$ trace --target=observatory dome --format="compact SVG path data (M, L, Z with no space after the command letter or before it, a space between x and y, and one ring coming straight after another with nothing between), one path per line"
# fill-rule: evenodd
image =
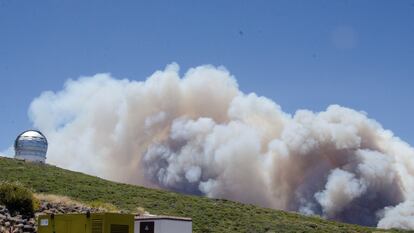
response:
M14 144L15 154L15 158L34 162L39 162L44 163L46 159L46 155L48 146L47 138L39 131L35 130L27 130L18 135L16 139Z

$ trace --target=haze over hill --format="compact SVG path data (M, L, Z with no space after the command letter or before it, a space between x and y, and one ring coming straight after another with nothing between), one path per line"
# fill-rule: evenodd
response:
M202 66L191 69L180 78L178 64L170 64L165 70L156 72L144 82L116 79L109 74L103 74L67 81L62 91L54 92L47 91L33 101L29 113L34 126L44 132L49 140L48 162L62 167L100 176L113 180L217 198L224 198L278 209L298 211L307 214L318 214L328 218L342 221L386 228L397 227L414 229L414 149L364 113L336 105L329 106L326 111L314 113L308 110L298 110L293 116L283 112L280 106L271 100L252 93L248 94L240 92L235 78L224 67Z

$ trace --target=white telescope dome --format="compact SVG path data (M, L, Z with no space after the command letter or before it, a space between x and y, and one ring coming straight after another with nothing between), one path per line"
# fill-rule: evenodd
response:
M18 135L16 139L14 144L15 154L15 158L33 162L39 162L44 163L46 159L46 155L48 146L47 138L39 131L35 130L27 130Z

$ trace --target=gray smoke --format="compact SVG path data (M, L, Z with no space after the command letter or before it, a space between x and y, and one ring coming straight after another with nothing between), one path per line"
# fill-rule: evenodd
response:
M306 214L318 214L331 219L386 228L396 227L414 229L414 149L361 112L335 105L329 106L324 112L314 112L299 109L293 116L286 113L272 100L252 94L241 93L234 78L224 67L202 66L191 69L180 79L178 65L172 63L163 71L157 71L144 82L114 79L107 73L68 81L60 92L44 92L32 102L29 113L34 125L46 134L50 142L47 162L55 165L96 175L114 180L217 198L223 198L280 209L299 211Z

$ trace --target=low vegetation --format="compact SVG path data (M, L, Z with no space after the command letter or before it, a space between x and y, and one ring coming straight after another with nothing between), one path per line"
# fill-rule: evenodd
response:
M210 199L203 197L184 195L172 192L158 190L108 181L92 176L66 170L54 166L33 164L6 158L0 158L0 181L13 182L18 182L25 187L41 194L51 194L65 196L77 202L103 204L111 206L115 208L131 212L149 212L153 214L189 217L193 218L193 230L200 233L213 232L332 232L385 232L385 230L371 228L325 220L318 217L309 217L294 213L258 207L220 199ZM398 232L398 230L391 230L387 232Z
M30 190L19 183L15 182L10 182L4 181L0 183L0 204L5 206L9 210L12 215L18 214L28 216L33 216L36 208L38 208L39 204L38 200L34 196Z

